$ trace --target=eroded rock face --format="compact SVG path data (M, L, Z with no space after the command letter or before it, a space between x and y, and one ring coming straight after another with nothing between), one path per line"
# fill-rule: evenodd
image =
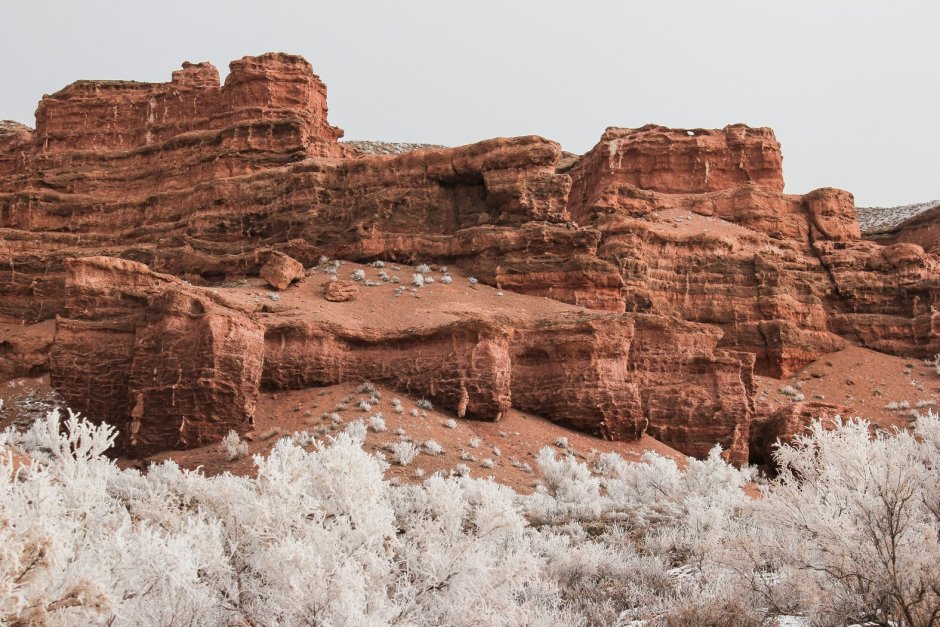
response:
M611 437L632 437L641 427L698 455L720 440L737 460L746 458L750 363L757 372L781 377L826 353L854 344L902 355L927 356L940 352L940 259L913 243L885 246L860 239L851 193L827 188L800 195L784 194L780 148L771 130L734 125L722 129L608 128L595 148L581 158L564 155L559 144L537 136L493 139L462 147L420 149L393 155L356 155L337 142L343 132L327 123L326 88L302 58L278 53L234 61L224 86L210 64L186 64L165 84L81 80L41 101L35 131L9 124L0 128L0 318L40 322L62 313L61 356L101 342L101 360L117 364L111 381L95 381L122 420L138 403L127 391L139 326L182 337L244 315L213 306L201 317L184 313L188 304L146 296L104 297L98 309L78 310L86 280L68 279L67 259L104 254L146 264L153 270L203 286L256 276L280 252L309 267L320 256L363 261L438 262L462 268L487 285L600 310L594 321L547 324L561 337L574 333L571 343L543 349L533 324L507 335L478 319L470 331L428 331L440 345L428 351L437 370L402 363L386 337L367 341L368 351L347 331L323 331L322 324L279 321L287 352L264 373L271 386L335 380L336 364L292 365L297 346L321 343L344 364L383 372L382 360L393 361L409 375L387 380L410 391L424 375L441 382L425 392L446 405L463 398L465 415L493 417L509 402ZM580 401L528 391L518 381L537 376L584 386ZM448 341L482 355L472 370L444 350ZM683 342L676 320L693 325L697 350L673 356ZM584 364L584 377L544 364L550 357ZM199 349L197 363L211 363L229 349L211 344ZM201 303L211 296L181 283L171 290ZM280 355L266 326L263 354ZM333 295L340 304L352 293L337 284ZM248 401L237 400L234 415L248 416ZM59 382L76 391L91 381ZM670 350L637 349L659 341ZM643 355L644 366L622 366ZM197 428L183 444L202 438ZM670 367L691 382L671 378ZM508 358L510 375L498 374Z
M52 343L54 332L54 324L51 320L31 325L0 323L0 383L22 377L37 377L48 371L48 356Z
M689 454L705 454L715 441L722 443L734 463L746 462L753 393L751 356L715 349L721 334L716 328L648 315L602 312L558 304L540 314L541 299L518 296L515 304L478 306L472 296L450 304L444 318L421 319L419 299L403 299L397 321L362 321L371 304L343 303L348 309L312 313L322 287L306 284L286 292L275 307L258 296L257 288L199 288L151 271L137 262L99 257L67 261L66 313L58 318L51 362L53 382L72 407L122 429L121 447L136 453L216 442L230 429L248 430L260 385L283 390L370 379L433 402L437 407L467 418L497 420L512 406L607 438L634 439L646 430ZM324 285L336 283L321 275Z
M264 328L210 292L189 286L174 277L153 273L141 263L111 258L95 257L67 261L65 317L58 317L50 361L52 382L71 408L95 420L107 422L120 430L119 448L139 455L169 448L186 448L220 440L232 428L243 432L252 424L260 381L264 344Z

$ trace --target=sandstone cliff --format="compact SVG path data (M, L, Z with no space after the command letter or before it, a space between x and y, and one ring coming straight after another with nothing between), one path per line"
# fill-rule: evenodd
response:
M643 427L686 452L701 454L715 441L723 442L737 461L746 458L752 372L782 377L825 354L853 344L899 355L928 356L940 351L938 258L914 243L883 245L861 239L851 193L827 188L801 195L783 194L782 155L772 130L733 125L720 129L608 128L595 148L576 160L565 156L557 143L539 137L497 138L458 148L428 148L386 155L362 155L337 142L343 132L327 123L326 88L302 58L270 53L235 61L223 86L210 64L186 64L165 84L82 80L40 101L35 130L11 125L0 129L0 318L34 322L59 317L52 369L57 382L82 404L90 385L111 391L85 410L122 424L152 407L166 397L183 376L211 382L208 396L197 393L167 416L160 432L138 441L173 446L216 436L229 422L236 426L251 420L251 388L325 384L348 377L350 363L368 376L433 396L469 415L492 418L510 404L612 437L634 437ZM317 320L257 321L253 312L233 310L197 290L256 276L276 251L311 267L320 258L447 263L502 289L600 311L581 320L524 325L508 339L485 320L469 317L458 327L423 329L417 338L363 334ZM178 345L197 354L166 358L181 363L152 385L134 377L162 360L157 337L213 337L223 328L232 330L232 344ZM147 264L111 268L117 296L104 283L92 289L77 259L100 255ZM264 361L264 368L245 363L213 383L215 369L239 351ZM74 373L79 361L89 371L120 363L106 381ZM562 400L548 388L519 383L542 377L571 392ZM222 403L220 424L198 426ZM548 336L572 338L551 346ZM422 359L407 356L420 343Z

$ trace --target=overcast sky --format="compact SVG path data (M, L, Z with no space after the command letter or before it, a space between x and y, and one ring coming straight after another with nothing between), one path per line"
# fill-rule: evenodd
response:
M496 136L538 134L559 141L565 149L581 153L591 148L607 126L637 127L650 122L679 127L718 127L737 122L773 128L782 144L787 191L799 194L824 185L852 190L859 206L890 206L940 198L940 0L635 1L360 1L314 2L162 0L158 2L0 0L2 82L0 116L32 125L37 99L78 79L128 79L165 82L182 61L212 61L225 77L228 62L241 56L277 50L304 55L329 87L330 122L346 130L346 138L425 142L456 145Z

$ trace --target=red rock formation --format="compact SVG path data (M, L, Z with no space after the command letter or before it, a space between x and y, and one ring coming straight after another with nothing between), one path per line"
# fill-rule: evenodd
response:
M884 244L901 243L909 243L918 245L925 250L935 254L940 253L940 202L935 201L906 207L879 210L886 212L888 216L899 215L900 219L892 220L885 218L885 224L871 224L865 232L865 236L876 242ZM875 223L875 210L867 210L871 219ZM914 213L908 217L904 217L910 213Z
M496 421L512 406L608 438L634 439L647 430L689 454L702 455L717 441L726 447L730 461L745 462L752 407L752 356L715 350L721 333L714 328L655 316L592 311L559 304L545 311L541 299L519 296L505 307L492 289L484 311L473 295L451 301L445 318L421 318L418 299L405 298L401 318L360 322L372 304L345 303L316 311L321 285L304 285L283 293L276 305L258 301L256 288L197 288L133 262L101 257L69 260L65 316L59 317L51 363L54 384L73 408L120 427L123 449L139 452L191 446L220 439L229 429L248 430L260 383L272 389L291 389L369 379L433 401L435 405L464 417ZM307 282L336 283L323 273ZM381 298L393 299L393 284Z
M32 325L0 323L0 382L22 377L36 377L48 371L48 355L53 341L54 325L51 320Z
M750 352L758 372L780 377L827 353L853 343L906 356L940 353L940 319L935 311L940 289L940 260L916 246L886 247L860 239L851 194L826 188L802 196L783 194L780 147L770 130L736 125L713 131L663 128L608 129L594 149L577 160L563 154L558 144L539 137L499 138L457 148L421 149L394 155L351 156L337 141L342 132L327 123L325 88L303 58L271 53L234 62L224 86L209 64L187 64L166 84L82 80L41 101L35 132L9 124L0 129L0 317L38 322L64 312L75 325L104 321L75 314L65 282L67 258L104 254L131 260L202 286L257 275L273 251L282 252L309 266L321 255L357 260L438 261L462 268L483 282L528 295L545 297L626 316L616 332L630 338L629 360L646 353L656 358L620 381L615 351L582 328L570 349L555 347L555 353L576 362L586 354L609 356L591 364L583 384L597 408L566 416L568 400L548 397L523 401L556 419L624 438L635 431L640 414L650 430L699 454L720 438L740 460L747 438L720 394L728 386L748 386ZM655 393L642 393L645 373L673 367L670 352L637 352L633 344L647 331L671 350L682 343L675 320L711 325L692 332L711 365L689 385L666 392L665 374L657 375ZM467 378L449 357L435 352L445 393L427 392L446 403L469 395L468 415L493 415L509 398L525 399L526 390L505 387L483 359L479 376L492 390L458 390ZM154 299L154 312L178 337L189 333L177 306ZM469 349L490 341L485 321L462 335L437 330ZM127 324L112 345L121 364L135 351ZM284 335L301 345L321 331L292 321ZM359 345L354 333L340 343L344 360L361 365ZM641 409L610 422L604 408L615 402ZM527 352L513 353L532 329L506 345L510 362L524 364ZM315 380L285 365L284 383ZM376 338L373 358L394 359ZM488 343L484 350L494 364L498 350ZM69 323L62 322L62 342L67 346ZM684 376L697 371L681 359ZM94 333L118 333L92 325ZM560 381L571 372L552 373Z
M243 312L210 291L194 288L173 277L154 273L140 263L104 257L92 257L68 261L65 317L57 318L55 338L50 358L52 383L72 408L93 419L110 423L120 430L119 448L143 454L172 447L185 448L219 440L231 429L247 430L252 424L263 359L263 329Z
M626 185L650 191L670 193L701 193L733 189L752 183L771 191L781 192L784 186L780 147L772 131L766 128L751 128L741 124L728 126L721 130L696 129L692 130L672 129L656 125L648 125L638 129L608 128L597 145L576 164L572 171L574 182L570 204L575 221L581 222L582 212L593 205L610 185Z

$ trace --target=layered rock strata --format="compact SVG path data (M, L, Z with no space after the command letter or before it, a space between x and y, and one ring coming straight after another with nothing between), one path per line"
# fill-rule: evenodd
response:
M705 455L713 442L723 443L732 462L745 462L753 393L752 356L715 349L721 333L711 327L648 315L599 312L556 303L546 310L541 300L517 295L507 304L491 294L486 309L480 309L478 292L462 298L455 288L440 287L441 293L454 292L445 316L418 316L419 299L409 298L395 304L403 310L397 320L364 322L363 311L379 299L389 309L395 287L377 288L355 303L329 303L321 298L321 284L333 283L323 274L283 293L277 302L258 297L257 287L200 288L126 260L95 257L67 261L66 313L58 318L51 362L53 383L72 407L121 427L123 449L139 453L200 445L219 438L230 429L243 431L251 427L259 388L292 389L368 379L425 399L462 417L497 421L511 406L607 438L632 439L646 431L690 454Z
M457 266L492 286L630 317L633 331L603 331L631 346L647 332L665 343L658 360L632 370L627 388L604 387L620 366L599 366L581 381L586 389L618 390L608 399L585 393L598 406L638 403L651 432L686 438L689 450L708 449L703 424L727 411L717 376L691 400L683 391L644 393L642 372L663 371L682 338L670 331L684 320L709 339L711 359L735 361L739 379L750 377L750 359L757 372L781 377L826 353L854 344L901 355L930 356L940 351L940 321L935 310L940 278L937 256L912 243L884 245L860 239L851 193L827 188L801 195L783 194L782 152L771 130L735 125L716 130L663 128L607 129L596 147L579 159L563 153L557 143L538 137L498 138L456 148L419 149L392 155L356 155L337 141L343 132L328 123L325 87L300 56L269 54L234 61L223 86L210 64L186 64L165 84L83 80L41 100L35 130L12 124L0 125L0 319L35 322L62 315L61 350L66 352L68 322L104 324L108 317L89 310L76 313L66 285L69 259L103 255L135 261L200 286L221 285L256 275L276 251L310 266L322 255L355 260L435 261ZM457 398L467 415L490 415L510 397L560 421L571 401L538 399L513 383L483 391L454 391L455 366L438 357L446 404ZM355 363L392 358L377 347L371 357L353 357L361 340L333 329L322 333L308 322L282 322L285 346L315 344L324 333ZM554 358L576 362L584 355L616 354L616 346L577 347L590 333L579 331L571 350L506 349L518 369ZM180 338L193 331L184 305L138 295L138 304ZM272 367L263 372L268 385L299 385L318 380L314 366ZM144 312L124 315L119 363L135 360L129 337ZM491 339L481 322L455 340L472 346ZM603 418L571 416L570 424L598 430ZM207 344L199 357L207 364L230 349ZM131 398L106 417L129 416L138 403ZM608 426L607 437L628 437L637 427ZM530 330L512 341L517 348L536 333ZM202 437L198 428L179 440L184 444ZM209 307L221 319L242 316ZM109 384L125 389L123 373ZM663 390L663 373L651 384ZM569 370L550 375L564 382ZM265 355L277 352L266 340ZM488 344L480 355L496 355Z

